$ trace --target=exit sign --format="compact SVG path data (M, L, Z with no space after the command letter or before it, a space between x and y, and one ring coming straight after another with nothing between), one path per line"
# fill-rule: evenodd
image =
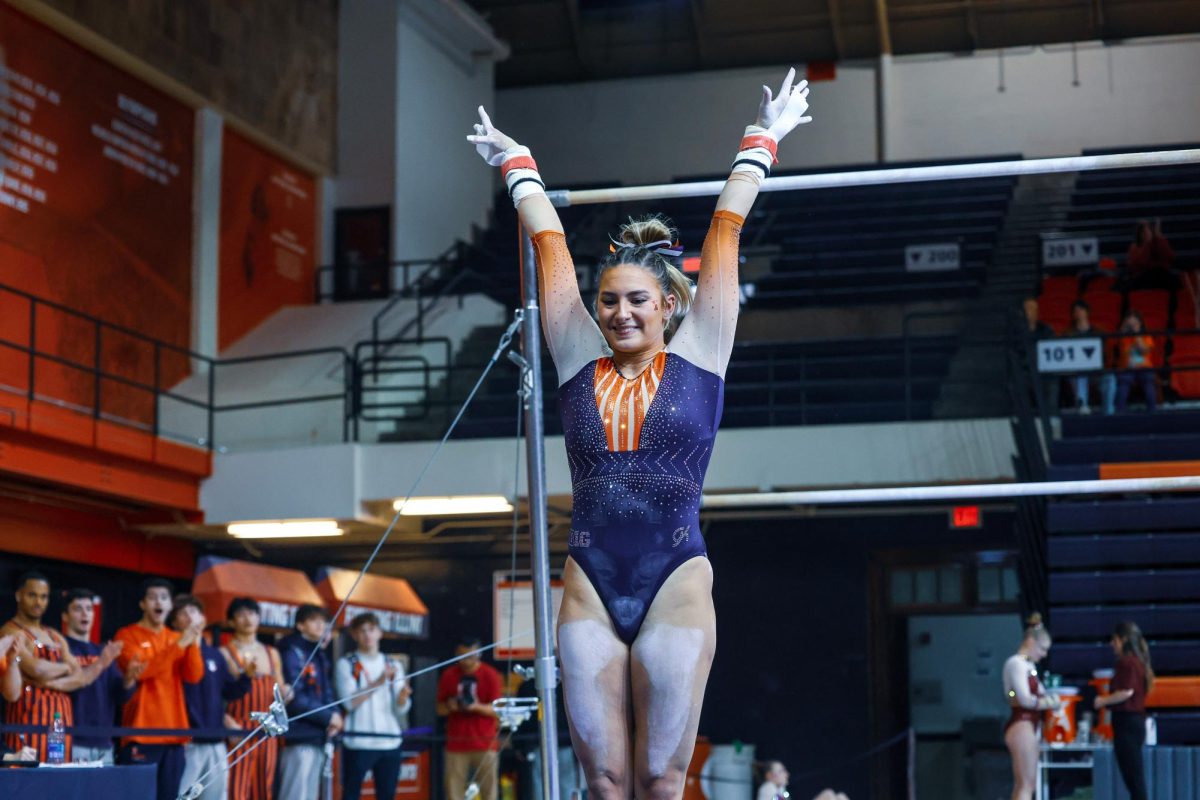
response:
M951 517L951 527L956 529L969 528L980 528L982 523L981 511L979 506L960 506L952 508Z

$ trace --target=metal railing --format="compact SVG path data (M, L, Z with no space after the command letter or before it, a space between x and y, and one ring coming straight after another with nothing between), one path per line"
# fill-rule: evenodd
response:
M25 307L27 337L23 341L0 336L0 353L16 354L16 361L24 360L24 386L8 384L6 389L23 394L27 400L47 402L80 413L141 429L155 436L168 435L211 450L216 447L215 432L217 414L310 403L341 402L344 440L349 438L351 404L350 379L354 371L349 353L344 348L330 347L235 358L216 359L1 283L0 296ZM340 357L343 376L342 392L310 394L249 402L218 404L218 372L221 368L321 356ZM170 400L204 412L204 433L188 436L162 430L162 400ZM38 328L50 319L63 327L89 330L90 357L85 361L70 354L82 348L83 343L77 336L52 336ZM119 356L106 355L105 344L115 339L131 340L149 356L130 359L128 345ZM110 383L146 398L140 404L126 396L116 401L104 388ZM189 377L200 377L204 388L192 394L177 390ZM0 362L5 379L15 377L12 358ZM5 319L20 318L22 312L7 304ZM45 369L51 364L61 370L58 377ZM149 370L149 382L136 376ZM106 400L118 409L106 412ZM148 413L132 414L141 405ZM86 392L78 388L79 381L87 385Z

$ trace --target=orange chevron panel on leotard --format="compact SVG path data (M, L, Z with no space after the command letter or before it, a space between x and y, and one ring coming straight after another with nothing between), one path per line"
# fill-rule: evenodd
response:
M620 374L610 357L601 358L597 361L594 378L594 389L598 409L604 424L608 449L614 452L638 450L641 428L663 375L666 361L666 350L657 355L649 367L634 379L626 379Z

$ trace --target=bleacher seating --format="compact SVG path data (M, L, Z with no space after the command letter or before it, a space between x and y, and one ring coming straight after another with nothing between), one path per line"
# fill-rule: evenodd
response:
M1149 640L1154 668L1161 675L1200 675L1200 498L1185 494L1148 495L1055 500L1047 506L1050 626L1056 640L1050 654L1050 670L1065 675L1067 684L1080 684L1095 670L1112 666L1112 653L1106 642L1116 621L1128 619L1138 623ZM1182 460L1200 458L1200 413L1165 412L1114 416L1063 417L1062 439L1052 445L1049 480L1093 479L1117 469L1140 475L1195 473L1194 464ZM1192 708L1156 708L1161 743L1200 743L1200 715Z
M907 349L903 338L736 344L726 376L723 429L774 425L833 424L931 419L956 346L956 337L948 336L909 337ZM516 382L515 367L503 360L484 383L455 432L455 438L494 437L512 429L515 411L513 393ZM546 409L545 430L549 436L562 433L557 408L557 378L548 354L544 353L543 403ZM390 438L423 438L431 434L418 423L398 423L397 430L411 429L409 437L402 434ZM446 409L455 410L469 388L467 381L458 381ZM478 340L491 348L500 330L489 328L478 330ZM444 426L444 408L431 411L434 424ZM468 372L478 369L465 363L461 367ZM443 397L440 387L430 394ZM906 392L906 378L912 389Z
M798 307L816 302L842 304L952 298L974 295L983 279L1016 182L1011 178L978 179L786 192L763 192L751 213L742 242L743 253L758 253L770 256L770 273L755 280L749 308ZM698 253L710 223L715 200L711 196L575 207L559 209L577 264L587 268L605 255L603 234L612 232L628 217L662 212L674 222L687 253ZM463 252L470 268L485 275L512 276L516 255L516 216L507 197L497 195L493 223ZM906 245L959 243L961 269L943 272L907 272L905 265ZM724 178L716 175L679 177L676 183ZM514 283L508 277L498 285ZM878 168L871 165L851 169Z
M1200 266L1200 164L1087 172L1079 174L1066 219L1060 228L1063 232L1096 234L1099 238L1101 255L1114 258L1123 263L1137 220L1159 218L1176 254L1178 267L1189 269ZM1114 152L1110 150L1085 150L1083 155L1098 155ZM1181 144L1178 148L1195 146ZM1148 149L1172 149L1157 147Z

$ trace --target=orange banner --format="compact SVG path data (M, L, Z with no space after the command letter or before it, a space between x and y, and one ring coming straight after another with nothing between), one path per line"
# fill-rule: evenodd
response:
M280 308L289 305L307 304L313 302L316 231L316 180L227 128L223 136L220 245L219 320L218 337L221 350L231 345Z
M191 321L191 221L193 114L192 110L0 2L0 283L182 347L188 344ZM153 395L116 380L102 381L99 387L87 369L98 363L121 378L152 385L156 373L154 346L128 335L97 336L94 324L44 306L38 308L35 326L28 325L16 342L28 347L31 327L38 352L46 354L33 361L34 392L91 411L98 395L104 415L148 423L153 413ZM19 391L29 391L29 357L10 348L0 348L0 382ZM187 359L167 352L158 357L159 382L168 386L188 371ZM28 321L29 303L12 294L0 292L0 319L12 314Z

